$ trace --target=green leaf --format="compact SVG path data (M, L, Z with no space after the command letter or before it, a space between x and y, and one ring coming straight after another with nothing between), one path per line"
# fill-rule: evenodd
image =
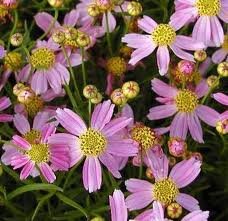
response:
M51 190L54 191L58 191L63 192L62 188L59 187L55 185L51 184L28 184L30 185L26 185L18 188L7 195L7 199L10 200L17 196L26 192L38 190L42 190L47 191Z
M84 214L84 215L88 220L89 216L86 210L80 205L64 195L60 193L56 193L56 196L62 201L66 204L78 210L83 214Z

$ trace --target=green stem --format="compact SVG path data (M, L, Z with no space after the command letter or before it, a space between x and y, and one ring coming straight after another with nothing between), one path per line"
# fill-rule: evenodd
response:
M86 82L86 72L84 59L85 57L85 51L83 47L81 47L81 51L82 61L81 67L82 67L83 81L83 86L85 87L87 83Z
M72 81L73 79L73 84L76 92L76 96L77 98L80 102L82 101L79 90L77 84L73 69L69 58L67 54L66 49L65 50L64 46L62 46L62 50L65 58L69 67L70 74L71 76Z
M16 9L14 11L14 24L12 30L11 30L9 38L7 47L7 51L9 51L10 46L10 42L11 38L15 31L17 27L18 21L18 13Z
M106 11L105 15L106 23L106 37L108 45L108 49L111 56L112 56L113 52L112 51L111 41L110 36L109 24L108 19L108 15Z
M141 159L141 163L139 169L139 179L143 178L142 177L143 171L143 159L142 152L140 157Z
M88 113L89 117L88 115L89 124L90 126L91 120L91 111L92 105L91 104L91 100L89 100L88 103Z
M72 104L73 108L75 111L78 110L78 107L76 102L74 98L70 88L69 85L65 84L65 86L64 87L67 94L70 99L70 100Z

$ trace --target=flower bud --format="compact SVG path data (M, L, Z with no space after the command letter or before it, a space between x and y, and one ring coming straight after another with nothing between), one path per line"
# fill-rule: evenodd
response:
M113 4L116 5L120 6L121 5L124 3L124 0L112 0Z
M185 141L180 138L176 137L178 138L170 138L170 140L168 142L169 151L171 155L175 157L179 157L183 156L186 151L187 147L187 145Z
M171 156L168 157L169 160L169 164L171 167L175 165L176 163L176 158Z
M17 83L13 88L13 94L17 96L18 96L18 95L22 90L26 88L26 86L22 83Z
M191 157L193 157L197 160L202 162L203 161L203 157L201 153L199 152L192 152L191 155Z
M79 33L77 29L72 27L69 27L64 30L65 38L69 40L73 40L77 39L78 35L78 33Z
M133 51L132 48L129 47L125 45L121 47L120 50L120 54L121 54L123 58L125 58L129 59L130 58Z
M226 61L227 62L223 62L218 65L217 70L219 75L223 77L228 77L228 62Z
M92 17L96 17L101 13L99 7L95 4L90 4L87 9L88 14Z
M64 42L65 38L65 33L63 31L57 30L59 31L55 31L52 35L52 39L55 43L60 44L62 44Z
M92 221L106 221L101 217L95 217L90 220Z
M181 60L178 64L178 69L182 74L186 75L190 75L194 72L195 68L195 64L193 62L185 60Z
M206 51L202 50L198 50L200 51L195 51L194 53L194 57L196 61L203 62L205 59L206 61L207 55Z
M84 87L83 92L84 97L86 97L88 99L92 99L96 97L98 92L97 88L95 87L97 86L92 85L88 85Z
M140 90L138 83L134 81L129 81L125 83L124 83L122 87L122 91L126 98L131 99L135 98L138 94L139 94Z
M154 176L151 169L149 168L147 168L146 171L146 177L151 180L155 179L154 178Z
M207 83L209 87L215 87L219 86L219 83L218 76L214 75L212 75L207 78Z
M64 0L48 0L48 2L50 5L51 6L57 8L62 7L64 3Z
M142 6L139 2L134 1L130 2L127 6L127 11L129 15L133 16L137 16L141 14L142 10Z
M218 121L216 125L216 129L218 132L219 133L223 135L227 134L228 132L228 119L226 119Z
M170 218L175 219L179 218L182 214L183 210L181 206L177 203L170 203L172 204L168 205L167 209L167 213Z
M26 87L20 91L17 96L18 101L23 104L29 103L34 98L35 94L30 88Z
M12 35L10 39L10 43L14 46L17 47L21 45L23 41L23 35L20 33L16 33Z
M125 95L123 94L121 89L120 88L115 90L111 93L111 99L113 103L119 106L122 106L126 104L127 103L127 99Z
M86 47L91 43L90 38L87 34L82 32L78 32L78 37L77 35L76 41L79 47Z
M12 51L14 52L9 52L4 58L4 65L6 69L13 71L18 71L22 66L22 55L20 53L16 52Z
M108 58L107 65L107 71L112 74L116 76L121 76L123 74L127 71L127 65L124 59L120 57L113 57L109 59Z
M103 97L102 97L101 93L98 92L95 97L90 100L92 104L98 104L102 101Z

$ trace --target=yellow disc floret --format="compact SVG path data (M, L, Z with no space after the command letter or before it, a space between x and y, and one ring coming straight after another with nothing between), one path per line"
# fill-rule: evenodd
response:
M131 138L137 142L138 142L142 149L142 150L146 151L148 149L152 147L156 144L158 143L158 141L155 132L149 127L142 125L136 125L131 131Z
M160 46L169 45L173 43L176 37L176 33L175 31L170 25L166 24L160 24L154 29L151 35L152 36L152 40Z
M16 52L12 51L14 52L10 52L5 56L4 61L4 65L6 69L13 71L18 71L22 66L22 55L20 53Z
M27 157L28 155L30 159L36 163L48 162L49 161L50 151L49 153L49 148L48 144L32 144L30 150L26 151Z
M194 111L198 104L198 100L197 95L193 92L187 89L183 89L185 90L180 90L175 99L175 102L177 107L180 112L190 112Z
M54 65L55 61L55 55L53 51L51 49L47 48L39 48L35 50L30 57L30 62L33 68L40 70L47 70L51 68Z
M24 104L29 116L34 117L38 112L42 110L44 106L44 102L41 98L40 96L34 96L30 101Z
M114 75L119 76L123 74L127 71L127 65L124 59L120 57L114 57L110 58L107 62L107 68L108 72Z
M176 185L170 178L166 179L155 182L154 186L153 195L155 199L156 200L160 202L164 205L168 205L173 202L174 202L177 195L178 195L179 191Z
M100 132L95 130L91 128L89 128L86 132L79 137L80 142L80 146L81 150L85 156L98 156L104 152L106 148L107 142L106 138Z
M221 8L221 4L220 0L197 0L195 5L198 10L198 14L201 16L215 16L219 14Z
M32 144L36 144L39 143L39 142L41 138L41 132L37 130L32 129L32 130L24 134L23 137L25 140Z

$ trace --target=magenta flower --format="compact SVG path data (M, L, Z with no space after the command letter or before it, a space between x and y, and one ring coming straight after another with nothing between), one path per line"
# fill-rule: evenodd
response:
M179 29L191 21L197 19L195 26L194 26L192 35L195 39L199 41L204 42L204 44L208 46L212 45L219 46L223 43L224 39L224 32L221 24L218 17L222 20L227 23L228 21L228 13L227 15L228 8L228 4L226 0L177 0L174 2L178 1L178 7L176 7L176 11L171 17L171 24L176 24L177 29Z
M66 108L57 110L57 119L59 122L69 133L59 133L52 136L49 140L52 145L57 146L62 146L70 148L71 159L70 166L73 166L85 157L85 160L83 168L83 183L86 190L92 192L100 189L102 181L102 171L100 162L105 165L110 172L117 178L121 177L119 170L119 165L114 156L124 157L135 156L138 150L137 145L133 140L120 138L115 136L117 132L118 132L128 125L131 119L123 117L116 118L111 120L115 106L108 100L96 106L91 117L91 123L88 128L83 120L75 113L69 109Z
M147 215L146 213L142 214L144 215L144 217L141 215L136 217L135 220L136 221L169 221L169 219L165 218L164 214L164 210L160 202L154 201L153 206L153 210L150 210L150 213L147 212ZM209 212L207 211L206 211L197 210L190 213L182 218L181 221L207 221L209 216Z
M179 189L183 188L193 182L200 172L201 162L192 157L188 160L184 160L176 164L172 169L168 177L168 170L169 162L167 158L160 147L156 149L153 149L150 153L150 160L151 168L152 172L155 178L155 183L153 184L147 181L138 179L130 179L125 182L126 187L128 191L133 193L126 198L126 204L129 210L138 210L144 208L154 201L158 201L163 205L167 206L173 202L177 202L188 211L193 211L199 209L198 201L190 195L184 193L180 193Z
M216 123L219 116L219 113L207 106L199 104L199 99L205 95L208 91L207 83L203 80L197 85L194 91L187 89L178 89L167 84L155 78L152 82L152 90L159 95L158 101L164 104L159 106L154 107L149 110L149 114L147 115L150 120L154 120L163 119L175 115L170 126L170 137L177 137L181 138L185 140L189 129L191 135L193 139L203 144L203 133L199 118L207 124L214 127L216 126Z
M182 59L188 60L194 62L194 58L193 55L183 50L188 50L193 51L202 49L206 46L190 37L179 35L176 34L176 24L169 22L169 24L157 24L154 20L147 16L142 17L144 18L138 21L138 27L147 33L146 35L133 33L125 35L122 39L122 42L127 43L127 46L136 49L131 55L130 64L135 65L139 61L144 58L148 56L158 47L157 54L157 63L159 70L160 74L163 75L167 73L170 61L170 56L169 52L168 47L173 51L175 55Z
M57 94L61 93L62 89L62 85L69 84L70 78L70 77L69 73L66 67L61 63L62 61L56 57L56 53L59 49L59 46L53 42L50 38L47 42L45 41L39 41L38 40L36 49L33 50L29 60L30 63L27 68L31 68L32 70L31 85L32 89L37 93L35 94L40 94L45 92L48 90L48 86L50 86L56 94Z
M127 221L128 215L128 213L127 208L125 203L124 194L119 190L114 190L113 196L109 196L109 202L111 210L111 220L114 221Z
M9 98L4 96L5 97L1 97L0 100L0 111L2 111L8 108L11 104L11 102ZM0 113L0 122L9 122L13 120L13 116L12 115Z
M14 122L15 126L21 134L21 136L17 135L14 135L11 142L8 144L4 144L3 148L6 152L2 155L1 159L4 164L13 166L14 171L15 169L22 168L20 175L20 179L26 179L30 175L35 177L41 174L48 182L53 183L56 177L53 171L60 170L68 170L69 166L69 157L68 148L60 146L51 145L48 141L50 135L54 134L56 129L55 125L52 123L47 124L48 117L48 113L42 112L44 113L38 113L36 117L34 118L33 127L31 128L27 119L22 115L16 114L14 118Z
M228 61L228 35L225 35L224 39L224 43L222 45L220 49L219 49L215 52L214 53L212 56L212 61L217 64L218 64L224 61L224 60Z

